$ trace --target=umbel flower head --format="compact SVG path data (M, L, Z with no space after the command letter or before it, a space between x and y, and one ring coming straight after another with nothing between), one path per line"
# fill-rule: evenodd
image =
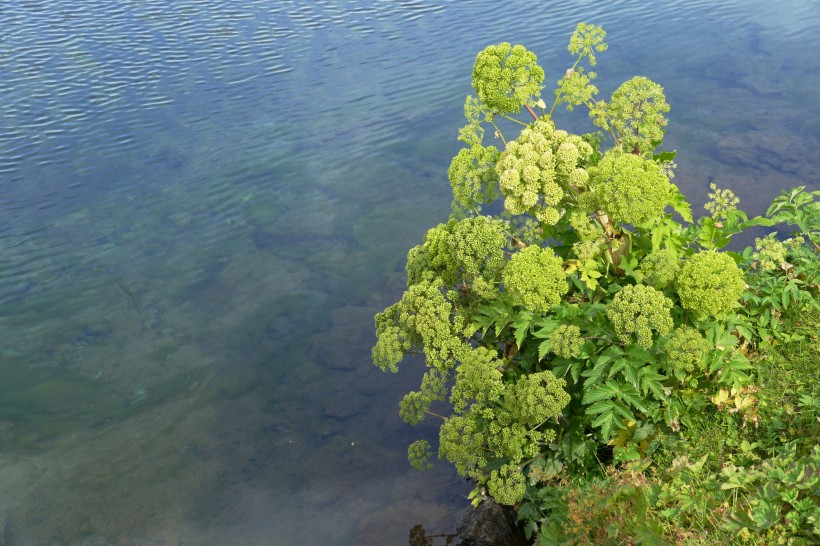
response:
M625 154L612 149L605 154L592 174L591 182L593 199L597 206L617 222L640 226L662 215L672 193L672 185L656 162L631 154Z
M653 343L653 330L662 335L669 333L673 327L673 321L670 312L674 302L652 287L640 285L628 285L615 295L612 301L607 307L606 314L612 324L621 343L630 344L633 340L634 333L637 345L646 349L650 348Z
M719 189L714 183L710 183L710 188L712 192L708 194L710 200L703 206L712 216L716 220L726 219L729 212L736 210L739 200L731 190L727 189Z
M579 165L593 153L592 147L576 135L570 135L562 130L556 130L552 122L540 120L522 131L518 139L509 142L496 165L501 191L505 198L505 209L512 214L530 214L540 222L551 225L557 224L561 216L558 206L564 196L562 184L580 188L586 187L589 177L587 171Z
M486 48L476 56L473 73L473 86L481 102L495 112L503 114L520 112L521 108L533 97L538 95L543 87L544 71L537 63L537 56L521 45L512 46L506 42Z
M536 245L531 245L514 254L501 275L505 290L511 295L515 302L532 311L545 311L559 303L562 297L569 289L561 258L557 257L551 250L542 248Z
M763 238L757 238L755 241L755 248L756 252L752 256L757 262L758 267L763 271L770 271L776 268L786 260L787 250L786 245L775 238L775 234L769 234Z
M695 255L685 261L675 281L675 286L682 305L685 309L692 311L698 320L702 320L710 316L719 317L730 311L736 304L746 286L742 271L729 254L712 251L706 251Z
M643 275L645 284L650 284L658 288L662 288L667 286L672 283L680 268L680 260L677 253L671 249L660 249L647 254L641 261L639 271Z
M606 129L612 127L618 134L622 150L629 153L648 154L661 142L667 121L664 115L671 109L667 103L661 86L647 78L638 76L624 82L612 95L609 104L602 102L591 112L596 124Z
M686 373L692 372L697 368L702 366L705 354L708 349L708 342L697 329L687 326L677 328L665 348L669 363L673 369Z
M552 352L558 356L569 358L577 357L580 353L584 342L581 333L579 326L562 324L556 328L551 337L551 346Z

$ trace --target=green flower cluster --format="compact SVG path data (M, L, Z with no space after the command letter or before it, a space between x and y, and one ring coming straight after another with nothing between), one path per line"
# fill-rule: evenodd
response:
M643 282L658 288L662 288L672 284L680 268L680 260L677 253L673 250L669 249L661 249L648 254L640 261L639 271L643 278Z
M637 346L647 349L653 345L652 329L660 335L667 335L673 329L673 320L671 316L672 301L654 288L642 285L628 285L615 295L607 307L606 314L613 326L620 342L624 344L631 344L635 334Z
M479 347L465 354L460 365L456 369L456 381L452 388L450 399L455 413L464 413L471 404L481 407L491 406L498 401L504 390L503 375L501 371L502 362L497 359L495 352L483 347Z
M471 412L465 415L452 415L442 425L439 432L439 457L449 461L454 465L458 473L462 476L480 480L483 469L487 464L485 444L486 440L481 417Z
M544 71L537 63L537 56L521 45L512 46L508 43L504 42L486 48L477 55L474 66L472 83L477 95L482 103L499 114L517 113L533 97L538 95L543 87Z
M435 367L444 372L452 366L451 356L463 353L466 346L460 337L461 332L450 319L453 309L451 302L447 300L442 292L442 283L440 279L420 282L407 288L401 300L375 316L377 341L372 350L373 362L384 371L397 371L397 365L411 348L423 350L431 367Z
M532 311L545 311L561 302L561 297L566 294L569 288L563 268L563 261L551 251L534 245L531 245L514 254L504 269L502 275L502 281L505 289L517 303Z
M580 353L584 343L579 326L562 324L556 328L550 339L550 346L553 353L564 358L572 358L577 357Z
M583 67L575 69L568 69L564 77L559 80L557 89L555 91L556 98L565 105L567 111L573 111L574 107L583 104L591 104L594 96L599 92L598 88L590 82L598 76L595 72L591 71L585 75Z
M436 401L445 401L447 394L447 381L451 374L449 369L441 370L437 368L432 368L424 374L419 391L412 391L406 394L400 404L400 416L408 423L415 426L422 422L429 411L432 403Z
M431 469L433 465L429 461L432 456L431 446L427 440L417 440L408 446L408 460L413 467L419 470Z
M675 287L683 307L688 310L692 311L698 320L703 320L709 316L720 317L732 309L736 304L746 286L742 271L728 254L714 251L706 251L695 255L685 261L675 281Z
M702 366L704 361L704 358L709 346L707 341L697 329L687 326L677 328L665 348L669 364L674 370L689 373Z
M457 375L451 398L456 413L445 421L440 430L439 456L453 463L461 475L480 481L486 480L497 502L512 504L521 500L524 491L517 486L521 462L537 455L540 443L554 441L556 437L554 429L538 430L548 419L558 416L571 399L564 389L566 382L547 371L523 376L513 385L505 385L500 369L502 364L487 349L479 349L464 358L463 362L457 369ZM490 460L504 460L508 469L487 477L486 466ZM502 492L500 499L492 490Z
M712 192L708 194L710 200L703 206L712 216L716 220L726 219L731 211L736 210L739 200L731 190L727 189L719 189L714 183L710 183L710 188Z
M482 205L491 203L498 199L499 195L495 166L500 155L499 151L492 146L486 148L477 143L468 148L462 148L452 160L448 171L448 175L453 193L452 211L458 216L463 216L470 211L479 212Z
M613 149L605 154L596 168L591 170L592 196L595 204L614 221L639 226L644 225L662 215L673 190L671 184L657 163L633 154L625 154Z
M770 234L763 238L757 238L755 241L755 248L756 252L753 254L752 258L757 261L758 267L763 271L770 271L778 267L786 260L787 250L786 245L775 238L775 234Z
M466 286L482 297L492 298L497 295L496 285L499 273L506 263L504 251L509 239L506 234L508 226L505 222L485 216L478 216L458 220L452 219L446 224L441 224L427 232L424 243L410 250L407 263L408 282L409 286L435 278L440 278L446 287Z
M517 383L508 389L505 395L505 406L515 421L529 427L535 427L550 418L558 416L570 400L569 394L563 389L566 385L566 381L555 377L550 370L527 375L520 378Z
M561 215L558 206L564 196L563 185L581 189L587 186L589 174L579 165L593 153L592 147L580 137L555 128L552 122L540 120L524 130L516 141L509 141L496 166L501 191L505 198L505 209L513 215L529 213L539 221L551 225L557 224Z
M644 77L636 77L624 82L612 95L608 104L602 101L590 112L597 125L607 130L616 131L622 150L629 153L646 154L651 153L662 140L664 132L663 127L668 123L664 115L671 109L667 103L661 86Z
M493 470L488 481L488 489L490 494L498 503L503 504L512 505L520 501L524 496L526 488L524 476L520 468L516 465L504 464L497 470Z
M569 41L568 50L572 55L587 56L591 66L595 66L597 62L594 53L605 51L608 47L604 40L607 34L602 27L593 24L579 23L576 28Z

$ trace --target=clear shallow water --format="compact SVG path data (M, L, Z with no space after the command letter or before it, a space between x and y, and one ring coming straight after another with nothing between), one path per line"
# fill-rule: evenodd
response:
M601 56L598 81L604 96L631 75L643 74L664 85L672 108L666 146L679 150L677 183L699 206L712 180L738 191L748 212L760 213L781 188L802 184L818 189L820 129L820 17L812 1L669 2L650 10L643 1L578 2L534 12L531 2L426 1L298 2L151 1L9 0L0 9L0 189L0 537L5 544L401 544L417 522L433 532L450 530L467 488L445 464L423 475L407 467L404 446L420 434L435 435L435 424L412 430L396 416L398 399L416 383L420 370L409 363L397 377L379 373L369 362L373 314L401 295L405 252L449 212L447 174L475 53L491 42L516 41L536 51L552 82L570 60L564 48L574 25L582 19L605 26L611 49ZM579 130L588 127L582 115L565 119Z

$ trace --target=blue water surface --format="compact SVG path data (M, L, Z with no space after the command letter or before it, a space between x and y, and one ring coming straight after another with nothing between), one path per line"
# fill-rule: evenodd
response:
M565 44L579 20L604 25L610 46L596 66L602 97L633 75L644 75L663 85L672 106L665 147L678 150L676 182L699 209L712 181L736 191L749 214L760 214L783 187L820 185L820 11L813 0L526 2L399 0L249 1L199 0L4 0L0 13L0 541L8 546L40 544L241 545L373 545L406 543L409 528L421 522L430 532L449 532L470 488L445 463L419 474L406 462L405 445L419 437L436 438L436 422L410 428L397 416L397 403L423 373L421 362L408 361L397 375L380 373L370 362L374 315L403 292L405 255L429 227L447 219L451 199L445 171L459 147L456 137L475 53L492 42L522 43L537 53L551 83L572 63ZM556 116L570 130L592 129L583 112Z

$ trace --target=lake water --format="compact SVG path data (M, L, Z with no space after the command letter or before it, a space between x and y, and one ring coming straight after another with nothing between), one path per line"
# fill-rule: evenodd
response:
M600 57L598 82L604 96L633 74L645 75L664 85L671 108L666 147L679 150L677 183L699 208L712 180L741 194L746 211L760 214L781 189L802 184L820 190L820 10L814 0L546 2L437 1L149 0L4 0L0 12L0 448L0 541L1 545L374 545L407 543L408 529L421 522L430 532L451 532L469 487L445 464L420 474L406 464L405 445L420 436L436 438L435 423L411 428L397 417L398 400L417 383L423 367L409 361L398 375L381 374L370 362L374 313L396 300L403 290L405 252L448 215L450 198L446 169L459 146L456 137L475 53L492 42L522 43L537 53L552 83L571 62L564 47L579 20L604 25L611 48ZM558 118L574 130L589 128L582 111Z

